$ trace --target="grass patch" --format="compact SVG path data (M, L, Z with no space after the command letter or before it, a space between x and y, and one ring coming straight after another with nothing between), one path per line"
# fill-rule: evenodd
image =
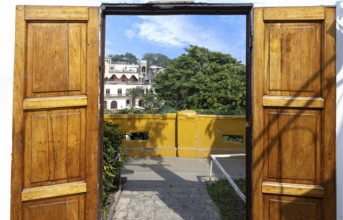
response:
M208 185L207 190L212 199L220 210L222 219L225 220L233 220L246 219L246 210L245 203L241 199L236 193L232 187L226 179L221 179L210 185ZM235 182L242 192L246 195L246 181L243 179L236 179Z

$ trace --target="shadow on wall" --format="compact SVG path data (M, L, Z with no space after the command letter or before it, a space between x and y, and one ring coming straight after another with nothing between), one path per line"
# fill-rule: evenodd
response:
M129 152L130 156L157 156L158 154L162 156L176 156L190 158L200 158L209 157L210 154L239 153L245 152L245 116L237 116L201 115L197 115L195 111L185 110L180 111L176 114L169 114L163 115L159 114L143 115L135 115L129 114L105 116L105 120L107 120L120 125L121 129L127 133L127 138L123 144L125 150ZM241 142L233 139L239 137Z
M256 204L265 204L259 207L269 208L267 212L263 212L263 219L299 219L300 217L306 219L320 219L328 214L322 211L333 210L332 207L336 200L334 192L335 188L335 169L332 167L335 153L331 146L335 145L334 140L321 133L330 133L333 129L334 122L326 117L331 113L325 112L326 118L323 112L327 110L334 111L332 106L325 105L326 110L320 108L312 107L316 99L308 99L301 107L293 108L267 107L259 108L263 116L263 120L258 120L264 123L260 132L255 134L252 143L253 161L252 165L253 179L256 181L252 183L253 194L252 201ZM324 97L325 102L333 101L336 82L336 77L332 75L332 66L336 59L335 55L326 59L317 72L309 73L311 74L307 80L300 84L298 89L292 93L291 97L303 97L305 91L313 91L312 87L313 82L320 80L320 88L315 90L310 96L319 97ZM310 190L304 190L297 192L293 191L286 187L276 187L280 183L290 183L303 184L313 186ZM335 27L333 23L329 28L327 33L331 39L335 38ZM325 78L321 75L327 67L331 77ZM291 106L296 99L290 99L281 106ZM323 122L328 123L329 127L325 127ZM328 215L334 214L330 212ZM330 194L330 197L325 194Z
M343 153L343 118L342 114L343 108L343 53L341 52L343 47L343 2L338 1L336 5L336 52L337 50L336 69L337 74L336 83L337 90L336 99L336 115L337 119L336 132L336 142L337 146L336 159L337 163L336 167L337 171L336 173L337 181L337 188L336 186L337 194L337 207L342 207L343 205L343 164L339 158ZM337 208L337 219L343 219L343 209Z
M119 114L115 115L105 115L104 119L113 123L120 125L121 129L127 133L127 139L123 141L123 145L124 149L128 152L130 156L136 157L153 156L157 156L161 155L166 156L176 156L176 136L175 132L176 126L176 114L168 114L164 115L158 114ZM129 135L132 134L136 134L138 133L142 134L140 140L130 140Z

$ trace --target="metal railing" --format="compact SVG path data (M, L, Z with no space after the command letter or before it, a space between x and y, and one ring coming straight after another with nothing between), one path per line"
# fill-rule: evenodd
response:
M242 200L246 203L246 197L241 191L232 178L225 170L218 161L217 158L227 158L240 157L244 157L247 155L245 154L227 154L215 155L211 154L210 173L210 179L211 181L213 170L213 161L226 178L235 191Z

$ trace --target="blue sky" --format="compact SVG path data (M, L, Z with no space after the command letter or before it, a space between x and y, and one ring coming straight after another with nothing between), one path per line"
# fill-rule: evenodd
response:
M123 54L127 52L133 53L137 58L141 59L144 53L161 53L166 55L170 58L174 58L184 53L184 49L191 45L195 45L205 47L212 51L228 53L245 64L246 25L244 15L193 15L151 16L135 16L129 15L127 16L106 16L106 33L105 54Z

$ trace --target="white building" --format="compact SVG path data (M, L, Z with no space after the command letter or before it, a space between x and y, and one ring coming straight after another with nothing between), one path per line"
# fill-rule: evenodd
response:
M152 91L151 89L152 73L154 74L156 70L160 70L163 68L155 66L152 66L152 70L147 75L147 61L143 60L139 61L139 64L115 63L111 63L111 58L105 58L105 77L104 94L105 96L104 101L104 105L106 109L117 110L131 108L132 104L137 110L143 108L143 101L141 97L137 97L134 104L132 102L132 97L128 93L129 89L133 89L134 88L142 90L142 94Z

